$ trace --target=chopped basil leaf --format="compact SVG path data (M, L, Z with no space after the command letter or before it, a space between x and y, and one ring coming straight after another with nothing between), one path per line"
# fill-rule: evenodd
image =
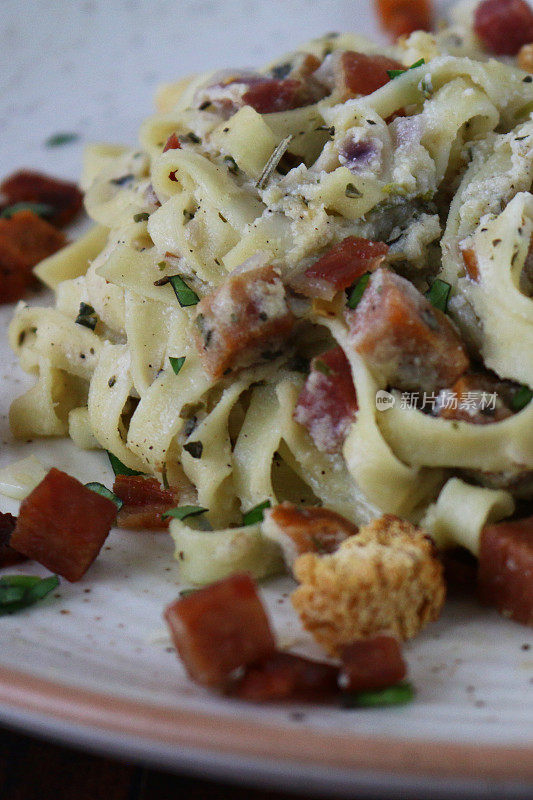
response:
M292 64L289 62L285 62L275 66L271 69L271 73L272 77L279 80L283 80L291 72L292 68Z
M412 685L406 681L380 690L366 691L355 693L346 693L342 698L342 704L344 708L361 708L382 707L405 704L411 702L415 695L415 691Z
M526 386L522 386L516 393L513 398L511 404L513 411L519 411L526 407L530 403L533 398L533 391Z
M182 520L188 517L199 515L208 511L208 509L203 507L190 505L185 505L170 509L162 514L162 519L171 518Z
M9 219L15 214L21 211L29 211L41 217L51 217L54 213L55 210L53 206L43 203L19 202L5 207L0 213L0 218Z
M169 360L173 370L176 375L178 375L186 359L186 356L180 357L173 357L169 356Z
M185 139L186 138L193 143L197 144L201 142L201 139L197 135L192 132L190 132L186 135Z
M271 502L268 500L266 500L251 509L243 515L243 520L242 522L243 526L247 526L255 524L262 521L264 517L264 510L271 507Z
M89 329L94 330L97 324L98 319L95 310L91 305L81 302L80 305L78 315L75 321L76 324L79 324L89 328Z
M150 216L148 212L142 212L135 214L133 217L134 222L138 223L139 222L148 220Z
M36 576L20 575L13 575L0 577L0 615L10 614L28 607L32 605L43 598L59 585L59 577L55 575L42 579Z
M368 272L363 275L355 285L350 294L347 305L351 309L355 309L359 303L371 277L371 273Z
M425 60L426 59L422 58L417 61L407 68L391 70L387 70L387 73L390 79L392 80L402 75L409 70L415 69L425 64Z
M349 198L357 198L362 196L362 194L353 183L348 183L345 188L345 196Z
M444 313L446 313L449 296L451 289L451 284L436 278L431 286L430 290L426 293L426 297L434 307L440 310Z
M66 144L69 144L80 139L79 134L70 132L63 133L59 133L52 135L44 142L47 147L53 147L62 146Z
M119 497L106 487L102 484L98 482L90 482L85 484L86 488L87 488L113 502L116 506L118 511L121 509L124 503Z
M269 181L271 176L276 169L283 156L288 148L290 143L294 137L291 133L281 141L276 147L267 161L261 174L255 185L259 189L261 190L265 188Z
M200 459L202 455L203 450L203 446L202 442L198 441L194 441L188 443L183 446L183 449L191 455L194 459Z
M178 274L173 276L169 276L168 280L171 284L174 290L180 306L185 307L191 306L197 304L199 301L199 297L185 282Z
M109 451L106 451L112 468L115 475L132 476L142 475L145 473L131 469L123 464L114 454Z

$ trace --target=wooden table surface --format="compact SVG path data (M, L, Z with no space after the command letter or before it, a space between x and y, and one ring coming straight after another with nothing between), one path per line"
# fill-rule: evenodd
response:
M53 744L0 728L0 800L178 800L266 800L295 800L295 796L273 791L253 789L152 770L136 765L126 764ZM365 800L359 794L356 800ZM320 800L328 800L324 795Z

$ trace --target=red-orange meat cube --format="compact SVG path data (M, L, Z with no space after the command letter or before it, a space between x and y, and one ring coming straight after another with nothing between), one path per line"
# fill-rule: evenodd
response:
M201 684L214 687L225 687L236 670L272 655L276 649L268 618L257 592L256 586L248 574L238 573L177 600L166 608L164 615L178 652L190 677Z
M496 608L505 616L527 625L533 625L533 517L487 526L482 532L480 542L478 581L479 598L485 603Z
M315 297L331 301L337 292L347 288L357 281L367 272L373 271L379 267L388 253L389 247L384 243L353 236L349 236L329 250L301 274L292 279L290 284L296 291L309 297Z
M206 372L216 379L236 368L247 366L255 362L266 362L275 358L284 347L295 322L294 316L288 307L283 284L273 267L268 266L232 275L217 289L202 299L196 308L194 327L195 342Z
M376 0L376 9L383 28L394 37L408 35L417 30L431 31L433 19L433 0Z
M117 508L112 501L89 489L74 478L53 467L41 482L21 504L16 527L11 539L11 545L19 552L40 563L51 571L57 573L72 582L80 580L96 558L115 520Z
M285 80L269 79L252 83L242 97L243 104L253 107L259 114L264 114L287 111L308 105L316 101L313 93L309 91L304 83L299 80L290 78Z
M522 46L533 42L533 12L526 0L483 0L477 5L474 16L474 31L488 51L500 55L516 55Z
M404 69L402 64L385 56L373 54L366 54L353 51L347 51L334 55L335 61L335 91L342 101L356 97L369 95L390 81L388 70Z
M317 662L287 653L278 652L266 659L246 668L244 675L231 689L230 693L238 698L253 702L273 702L291 700L325 701L338 692L337 681L338 669L330 664Z
M26 556L21 555L11 547L11 536L15 528L17 520L14 516L8 513L0 513L0 568L11 566L26 560Z
M166 142L164 147L163 152L167 152L168 150L175 149L181 149L181 144L176 134L177 133L172 133L168 138Z
M382 635L369 639L357 641L343 648L341 656L342 665L339 677L339 685L344 691L355 692L380 689L397 684L404 679L407 670L403 659L400 645L395 637Z
M177 493L163 488L155 478L146 478L142 476L133 476L117 475L114 482L113 491L124 504L117 514L117 526L127 528L135 528L160 529L167 528L169 524L169 519L163 519L161 515L177 504L178 498Z
M76 184L51 177L35 171L27 170L21 170L7 177L0 186L0 192L6 197L10 204L25 202L38 203L50 206L53 211L49 218L50 222L57 226L62 227L72 221L82 208L83 196Z
M351 424L355 419L357 408L357 399L350 366L342 348L338 346L312 360L310 373L300 393L294 412L295 421L307 428L315 444L319 450L332 453L340 450Z
M385 269L379 269L372 276L356 309L347 313L353 345L374 372L390 386L402 390L431 392L451 386L469 367L469 359L464 346L453 324L443 312L436 308L407 280Z

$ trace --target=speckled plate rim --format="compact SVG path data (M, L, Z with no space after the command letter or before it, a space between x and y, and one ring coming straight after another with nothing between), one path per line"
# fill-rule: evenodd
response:
M445 741L390 738L324 733L303 726L298 730L293 727L221 716L200 711L179 710L91 691L0 667L0 719L4 707L7 718L19 712L29 712L71 726L82 726L97 735L99 731L112 736L127 735L142 742L148 742L157 750L158 745L172 748L213 752L223 757L271 759L290 767L317 765L326 770L380 772L416 778L457 778L494 781L511 781L517 784L533 784L533 747L456 744Z

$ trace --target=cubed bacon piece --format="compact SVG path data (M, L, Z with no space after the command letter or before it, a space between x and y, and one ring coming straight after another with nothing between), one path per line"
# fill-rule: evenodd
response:
M349 236L329 250L301 274L294 277L290 282L290 286L300 293L308 297L319 298L330 301L336 293L349 287L358 280L367 272L373 271L379 267L388 253L389 246L382 242L375 242L361 237Z
M141 476L133 476L117 475L113 487L113 492L124 504L117 514L117 523L118 527L139 529L146 528L151 530L167 528L169 524L169 519L163 519L161 515L177 504L179 498L177 493L169 489L164 489L155 478L149 478Z
M533 626L533 517L501 523L485 527L481 533L480 542L478 577L478 588L480 599L486 604L494 607L505 616L524 624Z
M519 68L529 73L533 73L533 43L529 43L522 46L518 54L518 64Z
M172 133L168 138L163 149L163 153L173 149L181 149L181 144L176 134L177 133Z
M359 640L343 647L341 654L342 665L339 677L339 684L341 689L348 692L356 692L379 689L394 685L404 679L407 671L398 639L391 636L382 635L367 639Z
M294 412L295 421L307 428L315 444L319 450L332 453L340 450L351 425L355 418L357 409L357 399L350 366L342 348L338 346L312 359L310 372L300 393Z
M17 520L14 516L8 513L0 513L0 568L12 566L27 560L25 556L14 550L11 546L11 536L15 528Z
M469 277L475 282L479 281L480 275L478 261L474 248L461 248L462 255L466 271Z
M271 656L275 651L275 644L268 619L252 579L247 574L238 573L179 599L167 607L164 614L177 650L190 677L202 685L225 688L236 670Z
M53 467L41 482L21 504L16 527L11 539L11 545L18 551L72 582L80 580L96 558L115 520L117 509L112 501L89 489L74 478Z
M377 12L383 29L396 38L400 36L407 36L417 30L431 31L433 16L433 0L376 0Z
M83 196L76 184L51 177L35 171L25 170L20 170L4 180L0 187L0 192L6 197L10 204L22 202L41 203L49 206L54 210L48 220L53 224L59 227L63 227L72 221L82 208Z
M390 386L403 390L432 392L452 385L469 368L469 360L464 346L451 321L442 311L433 307L425 297L407 280L385 269L380 269L372 275L360 301L355 310L347 312L352 344L373 371Z
M275 507L265 511L262 529L265 536L280 544L286 565L291 569L297 557L304 553L312 552L322 554L335 552L342 542L350 536L357 534L358 527L337 513L326 508L297 506L287 501Z
M268 79L251 84L242 97L243 104L253 107L259 114L265 114L288 111L317 102L315 96L302 81L291 78L282 80Z
M474 15L474 31L488 51L498 55L516 55L522 46L533 41L533 12L526 0L483 0L476 7Z
M356 97L369 95L390 81L388 70L406 69L401 63L382 55L376 54L366 54L353 51L338 52L331 54L334 79L334 84L333 88L340 101L344 102L348 99ZM326 71L327 66L326 61L321 70Z
M508 402L512 395L511 387L490 374L480 373L470 373L460 377L450 390L443 390L437 398L434 410L437 415L446 419L465 421L474 424L487 424L501 421L511 416L513 412Z
M217 289L197 303L194 324L194 339L205 369L213 378L218 378L230 371L260 361L272 360L284 345L294 326L295 319L287 304L284 286L277 272L270 265L232 275Z
M0 219L0 303L16 302L35 281L31 269L42 260L57 251L67 243L64 235L54 227L31 211L21 211L16 213L9 219Z
M230 690L230 695L252 702L276 702L289 700L304 701L326 701L338 692L337 683L338 669L330 664L317 662L288 653L278 652L266 659L247 667L243 676Z

